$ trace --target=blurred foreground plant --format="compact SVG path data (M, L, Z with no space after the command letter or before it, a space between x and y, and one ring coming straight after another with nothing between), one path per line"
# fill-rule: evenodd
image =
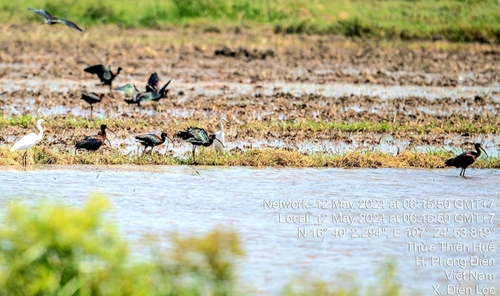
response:
M93 196L82 209L58 205L39 205L31 208L20 204L14 204L8 210L4 225L0 232L0 295L201 295L229 295L233 292L234 257L243 254L236 234L230 231L215 231L200 238L195 237L177 238L173 239L173 250L171 256L158 258L147 263L132 262L128 250L127 245L114 228L104 221L102 217L109 205L105 198Z
M109 207L108 201L101 196L93 196L82 209L67 206L43 204L31 207L16 203L10 206L5 216L5 222L0 230L0 295L16 296L21 295L90 295L94 296L105 295L173 295L191 296L200 295L245 295L241 287L237 287L235 277L236 271L235 260L244 254L240 241L236 233L219 228L202 236L186 236L172 235L171 246L167 252L152 247L152 259L142 263L132 260L126 243L112 226L102 218ZM333 282L329 282L303 277L287 286L284 294L292 296L306 295L331 296L383 295L394 296L403 294L396 278L394 262L389 262L376 272L381 276L375 286L365 288L358 284L354 278L341 278Z
M338 279L332 282L328 282L321 280L316 280L305 277L293 282L286 287L285 295L290 296L304 296L308 295L325 296L359 296L363 295L380 296L395 296L404 295L400 285L396 278L396 264L392 261L388 261L376 271L379 276L378 280L374 286L367 286L356 283L355 279L347 275L343 275Z

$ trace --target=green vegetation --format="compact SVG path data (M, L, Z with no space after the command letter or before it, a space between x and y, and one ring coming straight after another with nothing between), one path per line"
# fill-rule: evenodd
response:
M361 295L384 296L394 296L403 295L399 284L396 280L396 264L390 261L381 267L377 272L379 276L379 280L376 287L369 287L365 290L350 277L343 275L343 280L339 280L335 283L335 287L334 289L330 283L324 281L305 278L300 278L296 280L294 284L288 284L286 292L286 296L306 296L310 295L333 296L354 296Z
M309 119L258 121L250 121L238 126L231 125L241 133L296 132L320 133L331 132L361 132L384 133L397 133L402 135L413 132L420 133L474 133L483 134L500 133L500 122L498 117L467 118L459 115L452 116L438 119L431 116L417 120L377 121L357 120L330 121L318 119L313 120ZM151 117L95 119L93 122L83 117L67 115L69 116L55 116L44 118L47 122L43 125L53 130L80 129L99 129L101 124L106 124L116 132L124 130L130 133L154 128L169 131L177 131L189 126L218 127L215 123L208 120L199 121L186 119L182 121L182 126L174 122L159 121ZM33 128L36 124L37 118L32 115L0 116L0 131L10 127Z
M10 204L0 230L0 295L18 296L45 295L134 295L161 296L176 295L190 296L201 295L247 295L236 281L237 267L235 261L245 255L237 233L230 230L214 230L202 236L181 236L173 234L170 238L171 248L167 251L159 250L154 243L154 237L149 240L150 257L146 262L133 259L127 244L117 231L103 216L109 208L109 202L104 198L95 194L81 209L73 207L43 203L29 207L18 202ZM376 288L359 286L353 278L326 282L317 280L297 281L287 286L284 295L290 296L313 295L383 295L392 296L401 295L401 289L396 279L395 264L390 262L378 269L379 281Z
M26 11L27 6L43 8L60 17L70 19L85 27L102 24L113 24L127 28L145 27L150 28L163 28L171 26L198 26L223 29L232 26L254 27L267 30L273 30L277 33L337 34L346 36L430 40L434 38L442 38L457 42L483 42L496 43L500 42L500 16L497 12L500 8L500 3L495 0L478 0L474 1L452 0L405 0L371 1L343 0L336 1L322 0L309 1L301 0L277 0L273 1L257 0L168 0L121 1L117 0L100 1L96 0L81 1L59 0L26 0L17 2L0 0L1 9L0 17L7 22L18 22L24 20L39 21L39 17Z
M233 231L223 230L215 230L201 237L183 237L175 236L171 237L172 250L168 253L151 248L152 262L133 262L127 244L118 234L115 228L102 218L109 205L103 197L93 196L81 210L66 206L41 204L30 208L17 202L10 206L0 232L0 295L152 295L235 295L235 259L244 255L237 235Z
M95 152L80 151L74 156L74 143L90 134L96 134L101 124L106 124L117 133L119 138L129 138L136 134L148 132L152 129L166 131L172 136L177 131L189 126L210 126L210 122L187 121L181 126L173 122L158 121L153 118L132 118L89 121L80 117L56 117L46 118L46 134L54 138L50 141L45 139L28 151L28 163L69 165L82 164L105 165L181 165L192 164L191 151L180 157L169 153L164 156L165 146L159 146L154 153L142 153L142 148L138 151L124 154L116 145L107 144ZM230 151L216 152L212 149L201 147L197 149L197 163L201 165L228 166L255 166L328 167L357 168L407 168L411 167L422 168L443 168L445 160L455 155L443 149L430 149L424 152L408 149L394 155L379 151L375 143L371 149L360 149L341 154L336 154L325 151L314 152L305 154L288 147L277 149L243 149L235 148ZM475 120L458 116L437 122L432 120L402 123L384 122L334 122L306 120L302 121L252 121L239 126L231 125L241 134L263 139L268 133L306 135L301 140L315 139L319 135L332 135L338 132L364 132L397 134L399 138L407 137L411 138L420 135L467 132L472 133L498 133L500 130L495 118ZM23 135L27 133L25 127L33 131L37 118L30 115L22 116L0 117L0 133L5 134ZM0 147L0 165L14 165L22 163L22 152L9 152L9 146ZM479 168L500 168L500 158L492 157L486 159L482 156L473 166ZM111 142L115 136L110 134ZM11 132L15 127L16 133Z

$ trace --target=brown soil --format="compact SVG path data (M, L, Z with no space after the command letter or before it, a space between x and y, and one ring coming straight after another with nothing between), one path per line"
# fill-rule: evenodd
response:
M260 90L278 81L325 85L335 83L351 83L363 85L400 85L453 87L459 84L467 86L492 86L500 79L500 47L492 45L435 43L392 43L349 39L327 36L256 34L251 32L201 33L190 29L165 31L143 30L123 30L107 27L93 29L82 34L64 28L27 24L26 26L2 25L3 34L0 38L0 84L4 86L0 94L0 108L5 116L11 115L13 105L21 99L34 98L34 108L52 109L58 106L88 111L88 105L80 99L81 91L94 91L108 95L101 105L111 116L134 122L148 122L118 133L122 136L129 133L150 132L155 123L170 130L184 128L188 122L217 131L219 117L226 117L232 124L227 135L227 141L243 141L247 139L269 139L278 138L288 143L304 140L331 140L348 142L359 133L274 130L273 124L285 120L360 121L399 123L419 122L423 124L446 122L452 116L458 114L478 120L488 118L488 123L495 122L500 106L491 96L479 93L473 97L445 98L433 100L429 98L403 95L388 99L367 95L353 95L337 98L314 94L295 96L276 87L270 95ZM125 105L122 93L109 96L107 87L99 86L97 76L83 72L84 67L101 63L125 69L114 82L114 87L132 82L142 91L150 73L159 72L161 84L174 77L168 99L161 100L159 104L146 103L140 108ZM435 133L414 135L403 132L392 134L396 138L410 139L416 144L442 145L446 137L437 129ZM67 128L53 123L51 130L55 143L66 143L89 131L85 130L73 132L72 137L61 139L59 135L67 135ZM247 94L240 94L226 85L231 83L250 85L254 88ZM1 134L21 135L26 131L15 127L0 127ZM51 81L66 83L70 91L49 91ZM202 85L205 92L216 91L221 94L197 93L196 85ZM254 129L242 127L259 122L266 128ZM13 81L22 85L22 89L11 90L8 86ZM367 141L378 141L371 135L367 135ZM35 80L41 88L29 86ZM7 142L3 137L0 142Z

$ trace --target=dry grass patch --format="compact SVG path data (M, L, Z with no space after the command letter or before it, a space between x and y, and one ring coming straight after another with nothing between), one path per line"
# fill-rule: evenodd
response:
M234 149L230 151L217 152L212 149L199 148L196 153L196 164L211 166L296 167L327 167L350 168L426 168L431 169L444 168L444 161L455 154L442 150L423 152L419 152L408 150L403 151L397 155L390 154L378 151L354 151L344 154L316 153L308 155L288 149L252 149L246 150ZM175 156L171 150L166 155L156 150L152 153L135 153L124 154L117 150L104 148L94 152L79 151L76 155L71 151L43 146L36 146L28 151L28 157L27 161L29 165L36 164L78 165L83 164L96 165L194 165L190 150L184 156ZM21 165L23 151L10 152L8 147L0 147L0 165ZM500 161L499 157L487 158L483 156L471 166L477 168L500 168Z

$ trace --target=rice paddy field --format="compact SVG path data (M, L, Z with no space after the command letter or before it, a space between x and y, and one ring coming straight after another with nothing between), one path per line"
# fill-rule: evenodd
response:
M0 295L333 295L429 295L498 294L499 195L496 184L500 181L500 62L500 3L496 1L362 1L348 0L280 1L176 0L112 1L29 1L0 1L0 197L2 225L0 242ZM166 98L129 105L130 95L115 89L130 83L143 93L153 72L157 72L160 87L170 81ZM193 159L192 145L176 135L190 127L204 128L209 136L223 129L225 134L224 148L198 146ZM466 177L459 176L461 169L445 167L445 161L475 146L479 142L485 150L466 171ZM23 167L23 151L9 151L16 141L35 131L38 119L44 119L42 140L27 151L27 166ZM90 136L97 136L103 124L108 127L107 140L97 151L75 150L75 144ZM164 132L172 139L146 152L135 136ZM45 9L56 17L74 22L83 32L62 24L42 25L42 17L27 8ZM98 76L83 70L100 64L118 74L110 86L101 84ZM81 94L93 92L104 98L90 107Z

